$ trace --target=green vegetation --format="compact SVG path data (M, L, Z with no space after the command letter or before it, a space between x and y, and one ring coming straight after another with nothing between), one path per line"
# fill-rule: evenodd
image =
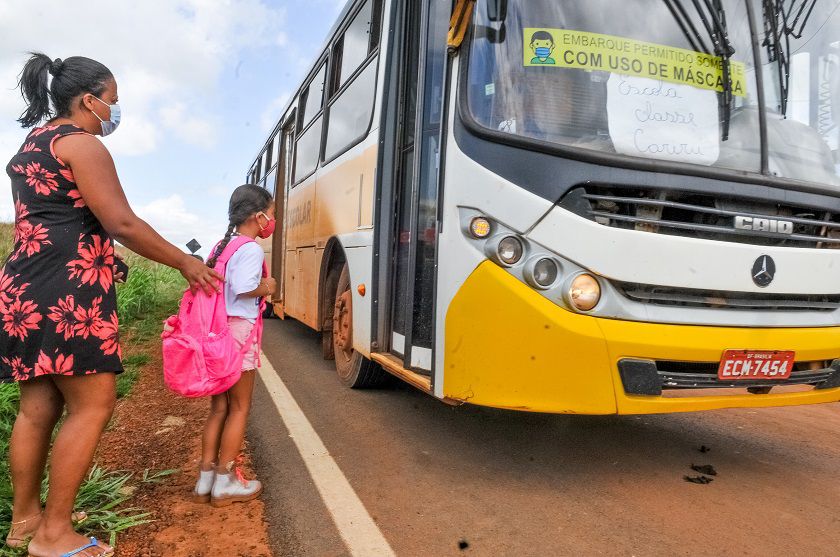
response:
M130 267L128 281L118 286L118 308L125 372L117 378L117 395L121 398L129 395L143 368L151 360L151 352L160 349L154 341L160 333L162 320L175 311L185 284L176 271L150 262L134 255L127 255L126 260ZM157 483L175 471L146 471L139 477L125 471L107 471L95 465L82 485L75 507L88 513L84 531L95 533L114 543L116 534L131 527L149 522L151 516L140 509L126 507L138 483ZM19 399L18 387L14 384L0 384L0 526L0 536L6 537L6 525L10 523L12 494L8 460L8 445ZM14 225L0 223L0 264L11 251ZM18 557L27 553L0 546L0 557ZM42 499L46 494L46 480Z
M149 359L149 355L145 353L138 353L123 358L124 373L117 377L116 388L117 398L121 399L129 395L135 382L139 377L142 367L148 363Z
M130 269L127 282L118 286L118 312L120 323L120 332L124 353L123 364L126 371L117 378L117 397L122 398L129 394L143 367L148 363L150 355L142 350L149 342L159 337L162 327L162 321L176 310L185 285L184 281L176 270L150 262L136 255L130 254L125 257Z
M6 257L11 253L13 245L14 231L14 224L10 223L0 223L0 262L5 261Z
M130 270L127 282L118 286L118 310L120 322L130 324L134 324L147 318L161 316L162 309L166 313L172 311L183 291L185 284L177 270L160 265L154 264L138 256L131 254L126 256L126 262L129 266Z

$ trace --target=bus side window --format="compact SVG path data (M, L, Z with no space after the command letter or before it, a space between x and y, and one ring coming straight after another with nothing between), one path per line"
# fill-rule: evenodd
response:
M325 162L331 160L357 143L366 135L370 125L375 97L377 66L376 54L379 42L379 31L381 15L381 0L366 0L336 44L333 51L332 80L327 135L324 157Z
M257 183L260 179L261 178L262 162L262 155L258 160L256 165L255 172L253 179L253 183Z
M265 152L265 163L264 174L268 174L268 173L272 166L273 162L272 157L273 159L273 148L274 138L269 142L269 145Z
M272 169L266 176L264 182L260 185L269 192L273 197L275 193L276 187L277 169Z
M321 136L323 120L320 116L323 107L326 72L326 60L321 65L314 78L301 94L298 106L301 107L298 120L298 128L303 130L298 136L296 143L294 168L293 173L293 185L298 183L313 173L317 167L320 158Z
M371 51L371 38L373 10L371 0L366 0L334 47L333 65L335 68L332 93L341 88L359 68L367 58Z
M326 69L326 61L321 66L313 79L305 90L301 93L300 102L301 110L299 116L299 128L303 129L309 124L322 109L324 92L324 85Z

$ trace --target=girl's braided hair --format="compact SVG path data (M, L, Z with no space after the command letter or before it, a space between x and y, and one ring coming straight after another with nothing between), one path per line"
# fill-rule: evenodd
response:
M268 191L256 185L248 184L237 187L232 194L229 205L229 227L223 239L207 261L207 266L214 268L220 255L228 245L237 226L241 225L250 217L255 214L266 210L273 199Z

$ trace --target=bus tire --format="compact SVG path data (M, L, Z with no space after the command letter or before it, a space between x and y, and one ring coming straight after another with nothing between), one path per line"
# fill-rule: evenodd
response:
M325 360L334 360L335 356L333 334L333 318L336 298L336 292L338 280L343 267L333 264L327 275L324 290L324 296L325 300L322 304L323 317L322 318L321 337L322 355Z
M336 370L341 382L351 388L358 389L377 387L383 383L385 372L376 364L363 356L352 348L353 341L352 334L352 294L350 288L349 266L345 263L341 271L337 285L333 315L332 339L334 350Z

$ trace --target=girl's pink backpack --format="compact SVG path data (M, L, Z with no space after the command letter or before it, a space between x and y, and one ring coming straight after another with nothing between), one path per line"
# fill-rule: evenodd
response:
M219 394L227 391L239 380L244 356L255 340L259 341L262 325L262 307L250 337L243 346L242 350L238 349L228 325L224 292L209 295L200 289L193 293L186 289L181 301L178 315L170 316L165 322L162 340L164 380L167 386L176 393L188 397L201 397ZM224 277L227 263L240 246L255 240L244 236L234 236L218 258L214 269ZM267 277L267 268L263 263L263 275Z

